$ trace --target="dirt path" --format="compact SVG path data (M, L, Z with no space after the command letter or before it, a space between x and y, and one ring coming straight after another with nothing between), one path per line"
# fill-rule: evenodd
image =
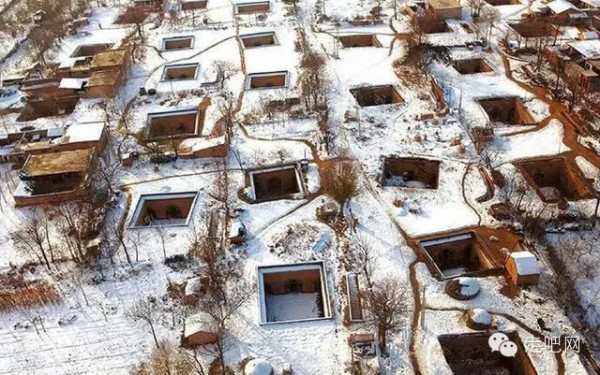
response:
M419 261L417 253L415 251L416 260L409 265L409 279L413 296L414 307L411 322L411 333L408 357L415 375L422 375L421 366L417 354L417 337L420 327L420 317L422 313L422 304L419 285L416 273L416 266ZM389 209L386 203L372 184L362 164L357 163L363 182L364 186L372 197L374 198L393 224L398 233L404 238L405 242L409 244L414 242L414 238L408 235L397 221L394 215ZM351 144L349 140L347 132L342 123L339 123L339 135L343 144L347 146L352 158L356 159L350 146ZM314 27L310 27L314 34L320 32ZM334 77L339 79L333 70Z
M417 340L415 339L418 334L422 324L421 317L423 310L422 302L420 292L420 287L417 276L416 267L419 262L418 257L409 267L409 279L413 293L414 306L411 323L411 338L409 346L409 356L415 375L421 375L422 373L418 359L416 346Z
M469 202L465 192L465 185L466 179L471 168L474 164L472 163L468 163L465 169L461 182L461 191L465 204L477 215L478 219L478 223L477 227L481 225L482 219L481 215L470 202Z
M510 59L502 50L497 51L501 53L505 69L506 77L524 90L532 94L540 100L544 101L549 107L550 115L533 128L511 134L510 136L538 131L544 128L554 119L560 121L563 125L564 136L563 141L575 154L584 156L588 161L598 168L600 168L600 158L596 152L582 145L578 140L579 136L579 132L585 131L571 114L567 107L562 103L556 100L552 99L547 89L540 87L535 87L522 82L514 78L512 72L510 64Z
M411 334L409 346L409 359L415 375L422 375L421 366L417 354L417 342L416 338L419 332L421 325L420 317L422 313L422 307L421 294L416 272L416 266L420 261L417 253L415 251L416 260L409 265L409 280L413 297L413 301L414 307L411 320ZM408 235L398 222L393 214L389 209L386 203L374 187L369 178L361 163L357 163L365 186L369 193L378 203L393 224L398 233L402 236L407 244L413 243L415 238ZM346 144L350 145L345 131L342 125L340 134L344 137Z

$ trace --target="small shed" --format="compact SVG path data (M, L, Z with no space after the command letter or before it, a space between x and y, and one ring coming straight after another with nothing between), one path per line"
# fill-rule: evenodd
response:
M185 321L184 331L183 333L181 345L186 348L191 349L204 345L215 343L218 339L218 333L212 321L212 319L207 313L200 312L188 317Z
M507 258L506 269L510 281L514 286L531 285L535 285L539 283L540 267L536 258L531 252L528 251L512 252Z

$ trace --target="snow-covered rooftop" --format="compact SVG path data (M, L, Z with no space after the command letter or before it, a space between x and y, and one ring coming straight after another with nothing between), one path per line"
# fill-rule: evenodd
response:
M98 141L102 138L105 126L103 122L92 122L90 123L79 123L71 125L66 129L65 134L65 142L72 143Z
M540 273L540 268L537 260L535 256L531 252L526 251L514 252L509 255L514 261L517 271L519 275L535 275Z
M571 9L577 10L578 8L573 4L572 3L565 0L555 0L545 5L551 9L554 13L559 14Z
M578 41L569 43L569 47L570 46L582 55L587 59L600 59L600 40L585 40L583 41Z

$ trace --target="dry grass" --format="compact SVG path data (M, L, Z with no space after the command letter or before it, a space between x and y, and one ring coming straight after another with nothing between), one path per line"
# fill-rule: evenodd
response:
M61 302L62 298L56 288L52 285L45 281L38 281L30 282L23 280L22 275L12 275L0 276L0 311L10 311L22 308L29 308L49 304L56 304Z

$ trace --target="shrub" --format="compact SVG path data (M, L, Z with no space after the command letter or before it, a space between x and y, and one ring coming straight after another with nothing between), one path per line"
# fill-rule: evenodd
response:
M322 185L328 195L341 205L344 205L349 200L360 193L360 175L359 170L355 162L351 161L344 161L327 165L321 177L322 181Z
M0 278L0 284L2 287L0 290L0 311L11 311L20 308L28 308L50 304L56 304L61 302L62 298L59 294L57 289L52 285L45 281L25 281L21 275L9 274Z

